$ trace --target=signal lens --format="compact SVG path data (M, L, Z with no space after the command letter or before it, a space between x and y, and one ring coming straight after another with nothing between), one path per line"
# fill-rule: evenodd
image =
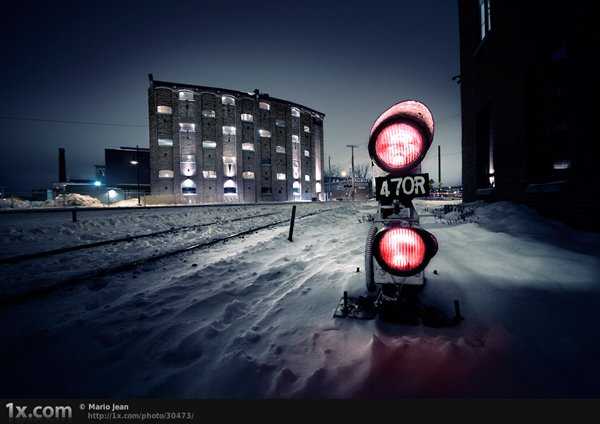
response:
M419 159L424 147L423 139L420 131L413 126L406 123L396 123L385 127L377 137L375 144L375 152L380 161L384 163L387 167L399 169L409 166L414 162Z
M420 267L425 260L426 250L426 246L422 237L415 231L409 228L393 228L385 232L379 242L379 257L390 269L390 271L403 273L413 271Z

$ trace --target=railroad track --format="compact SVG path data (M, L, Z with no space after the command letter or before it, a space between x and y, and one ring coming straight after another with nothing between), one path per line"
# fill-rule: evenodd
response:
M192 251L198 250L285 224L290 222L289 210L286 214L281 211L248 216L222 221L185 226L149 233L65 247L4 258L0 260L0 272L8 277L0 279L2 295L0 299L0 306L14 304L43 296L55 291L84 282L132 270L139 266ZM337 207L320 210L299 210L296 219L302 219L328 212ZM89 267L81 269L82 257L89 258ZM154 254L147 255L150 244ZM39 269L40 273L31 272L32 269Z

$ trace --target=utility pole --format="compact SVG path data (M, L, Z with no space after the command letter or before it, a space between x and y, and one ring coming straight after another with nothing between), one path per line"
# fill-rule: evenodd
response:
M438 188L440 191L442 187L441 172L441 145L438 145Z
M331 180L332 176L331 171L331 156L328 157L329 163L329 169L328 188L328 192L326 198L326 200L332 200L330 199L331 195Z
M138 206L141 206L140 185L140 168L139 149L139 145L136 145L136 159L137 165L136 163L137 173L137 192Z
M356 200L355 199L355 182L354 163L354 148L355 148L359 147L356 145L349 145L345 146L351 148L351 163L352 183L352 201Z

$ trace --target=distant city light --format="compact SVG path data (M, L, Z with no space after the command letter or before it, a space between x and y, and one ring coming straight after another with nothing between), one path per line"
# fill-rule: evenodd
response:
M95 180L94 185L97 187L101 186L101 182L100 181L96 181Z
M132 160L131 159L130 164L135 165L139 164L138 163L138 161L136 160Z

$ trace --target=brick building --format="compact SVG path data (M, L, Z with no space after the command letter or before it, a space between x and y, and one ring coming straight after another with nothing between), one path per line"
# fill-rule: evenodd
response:
M151 73L148 95L150 132L150 181L152 194L180 194L192 203L246 202L312 200L323 198L322 176L323 154L323 124L324 114L298 104L272 97L257 90L251 93L232 90L153 80Z
M464 201L487 200L493 201L506 200L524 203L551 217L556 218L575 226L598 230L600 187L596 157L591 153L597 139L593 126L595 116L594 97L598 87L598 48L590 48L595 24L591 1L561 2L524 2L513 0L458 0L460 39L463 173L462 177Z

